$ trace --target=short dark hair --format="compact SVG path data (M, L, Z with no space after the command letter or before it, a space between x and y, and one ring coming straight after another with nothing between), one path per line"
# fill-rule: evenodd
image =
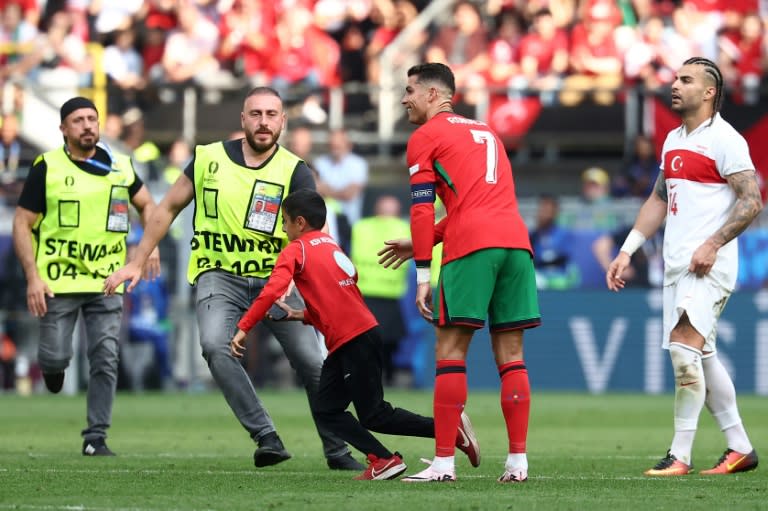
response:
M302 189L291 193L283 200L282 207L284 211L293 219L302 216L313 229L322 229L326 221L327 210L323 198L315 191L307 189Z
M276 97L282 101L282 97L280 95L278 91L273 88L265 86L261 86L253 88L249 91L245 98L246 99L252 96L257 95L272 95Z
M448 88L451 94L455 94L456 87L454 74L450 68L444 64L440 63L425 63L411 67L407 73L407 77L417 76L418 81L434 81L439 83Z

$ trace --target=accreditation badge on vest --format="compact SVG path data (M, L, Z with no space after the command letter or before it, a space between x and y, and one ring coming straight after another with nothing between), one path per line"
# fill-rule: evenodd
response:
M254 187L249 203L248 213L245 223L245 228L250 230L272 235L275 229L280 210L284 190L284 186L277 184L257 180Z
M110 193L110 197L107 224L107 231L112 232L123 232L127 233L129 230L129 192L128 187L122 186L112 186Z

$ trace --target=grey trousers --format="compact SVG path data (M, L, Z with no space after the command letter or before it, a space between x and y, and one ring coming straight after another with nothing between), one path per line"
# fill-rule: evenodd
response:
M274 423L257 395L250 379L239 361L230 354L229 343L237 328L237 323L266 283L266 279L236 276L226 272L214 270L200 274L196 284L197 316L202 354L207 363L213 377L235 415L254 440L276 430ZM323 348L313 328L295 321L283 322L264 320L265 324L280 343L291 365L297 372L305 387L313 417L316 409L316 399L323 360ZM344 442L330 431L323 428L315 421L326 458L333 458L349 453L349 449ZM303 303L298 293L294 292L287 301L293 308L303 308Z
M47 313L40 319L40 336L38 350L38 362L42 371L48 373L62 372L67 368L73 355L73 334L78 314L82 312L87 338L87 355L90 368L87 395L87 428L82 431L82 435L86 441L106 437L106 431L110 425L118 372L118 342L121 325L123 299L122 295L89 294L58 295L47 299Z

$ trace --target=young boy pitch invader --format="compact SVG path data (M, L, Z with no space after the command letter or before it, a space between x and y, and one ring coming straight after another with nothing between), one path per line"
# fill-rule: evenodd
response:
M330 236L321 231L326 219L326 206L321 196L314 191L300 190L287 195L282 204L283 227L291 242L280 254L267 284L237 325L239 329L231 341L231 353L242 358L247 332L264 317L274 302L288 313L284 320L299 320L312 325L324 335L329 354L322 367L318 396L317 419L354 447L367 455L368 467L356 480L381 480L392 479L403 473L407 467L399 453L389 451L370 431L387 434L434 438L434 420L391 405L383 397L381 345L377 322L365 304L357 285L357 273L353 264ZM462 413L456 444L468 457L471 464L476 467L480 464L479 447L468 417ZM279 299L288 288L292 279L306 302L306 310L292 309ZM354 404L358 419L346 410L350 403Z

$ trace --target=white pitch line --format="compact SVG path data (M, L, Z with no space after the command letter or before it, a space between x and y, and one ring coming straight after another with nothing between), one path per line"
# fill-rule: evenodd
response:
M240 454L223 455L219 453L148 453L139 453L119 454L119 458L146 458L150 457L155 458L204 459L212 459L219 458L221 459L247 457L247 454L239 455ZM34 453L16 453L22 455L26 454L27 458L58 458L74 456L79 457L79 453L60 453L56 454L47 452L41 453L40 452Z
M0 469L0 472L51 473L98 474L108 473L113 474L161 474L175 472L168 470L142 469L133 470L129 469L65 469L45 468L37 469L31 468L20 469ZM577 476L563 475L550 476L546 475L530 475L529 480L534 481L655 481L666 480L666 478L656 478L639 475L620 475L612 476L599 474L594 476L586 475ZM243 471L213 470L191 471L185 469L185 473L213 475L237 475L252 476L275 475L283 476L288 475L310 476L318 474L315 470L295 471L288 471L284 470L276 471L242 470ZM492 479L492 476L487 475L458 473L458 480ZM680 480L704 480L708 478L690 475ZM0 509L4 509L3 505L0 505Z
M262 474L267 472L252 470L231 471L225 470L173 470L151 469L75 469L53 468L17 468L15 469L0 469L0 472L10 472L55 473L92 474L106 473L115 474L133 474L137 473L146 474L160 474L181 472L188 473L216 475L214 474L231 475L247 475ZM308 471L292 472L280 471L279 474L308 474Z
M103 507L80 505L57 505L59 506L47 505L17 504L0 504L0 509L25 510L45 511L50 510L77 511L215 511L208 509L202 509L198 510L186 508L184 509L174 509L168 510L165 508L141 508L133 507L127 508Z
M133 459L138 458L142 459L147 458L188 459L237 459L248 456L236 454L224 455L217 453L154 453L138 453L120 454L119 458ZM658 460L658 455L571 455L565 456L558 454L536 454L532 455L529 453L529 459L592 460ZM61 458L75 456L70 454L28 453L26 457L33 458ZM506 459L506 455L489 455L483 454L483 458L487 460L502 460Z

